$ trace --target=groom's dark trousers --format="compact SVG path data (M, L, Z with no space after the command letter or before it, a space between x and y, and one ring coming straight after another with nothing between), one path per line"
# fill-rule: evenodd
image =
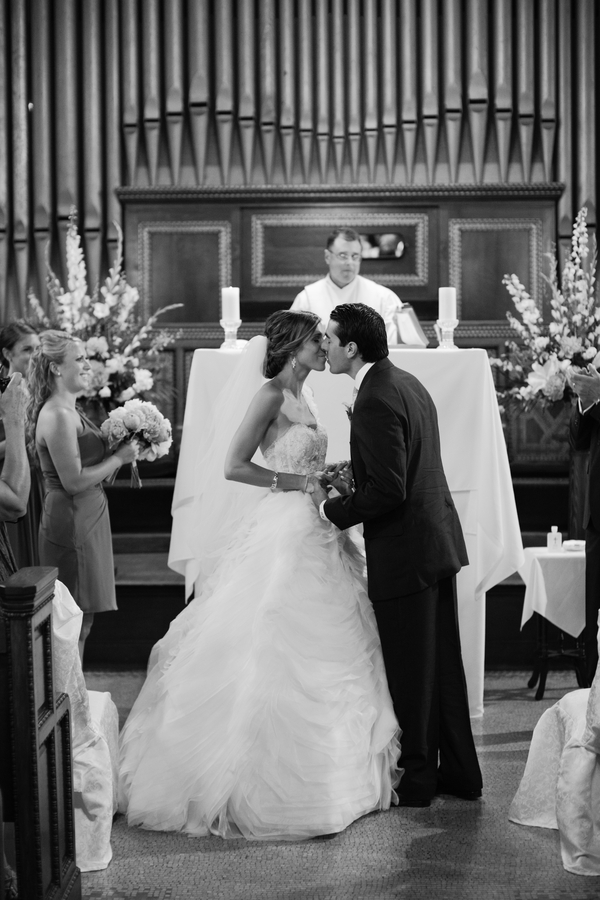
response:
M472 736L457 621L455 579L451 576L418 593L380 601L374 604L390 692L393 699L396 716L403 729L401 764L405 770L400 786L400 792L409 798L432 799L440 781L450 788L466 791L479 791L482 785L480 771Z
M351 424L351 456L356 489L353 495L327 500L323 508L327 517L342 529L363 521L366 552L369 596L375 610L390 691L402 733L400 764L405 770L399 789L405 798L431 800L441 780L450 791L478 792L483 785L471 730L456 611L455 575L468 561L462 531L442 467L437 415L432 399L418 379L383 358L366 373L356 399Z

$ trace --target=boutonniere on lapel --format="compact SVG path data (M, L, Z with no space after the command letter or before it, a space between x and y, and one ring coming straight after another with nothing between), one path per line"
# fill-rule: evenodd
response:
M348 403L344 402L344 404L343 404L345 408L346 414L350 422L352 419L354 403Z

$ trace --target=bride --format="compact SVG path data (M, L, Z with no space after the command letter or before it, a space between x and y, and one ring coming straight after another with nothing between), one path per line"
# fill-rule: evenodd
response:
M365 813L390 807L398 781L399 731L388 690L374 615L366 591L363 556L349 536L321 519L309 496L325 463L327 438L304 380L311 371L324 371L326 360L317 316L303 312L277 311L266 320L265 335L251 339L217 406L220 415L207 439L208 450L200 460L196 538L201 539L195 597L152 650L147 678L121 735L119 804L130 825L231 838L296 840L340 831ZM239 426L226 452L223 442L236 404L254 392ZM253 461L259 447L263 460Z

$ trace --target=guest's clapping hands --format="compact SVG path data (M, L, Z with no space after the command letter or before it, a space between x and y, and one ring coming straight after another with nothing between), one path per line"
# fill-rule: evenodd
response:
M600 374L594 366L589 365L584 369L580 369L575 367L571 367L568 372L568 379L574 392L579 396L581 403L582 409L586 410L600 400Z
M0 418L6 423L24 423L25 417L25 410L27 399L27 394L25 390L21 373L16 372L12 376L8 385L4 391L0 395Z

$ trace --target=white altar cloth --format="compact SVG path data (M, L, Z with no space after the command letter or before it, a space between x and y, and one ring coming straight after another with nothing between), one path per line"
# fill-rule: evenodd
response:
M450 350L390 349L390 361L418 377L430 392L438 412L444 468L463 528L470 562L458 575L457 584L462 648L472 717L483 715L484 652L485 648L485 592L518 569L523 564L523 549L505 443L487 353L481 349ZM183 574L194 549L189 546L190 496L199 438L217 394L238 361L241 351L198 349L194 354L189 381L181 447L172 509L173 521L169 559L170 567ZM349 377L331 374L328 369L325 373L311 373L307 382L313 389L321 420L329 435L328 460L349 459L349 425L344 404L351 401L353 382Z
M576 638L580 635L585 625L585 551L570 551L563 549L556 551L551 551L544 547L532 547L524 550L524 562L519 572L526 586L521 624L523 626L535 612L542 616L562 631Z

